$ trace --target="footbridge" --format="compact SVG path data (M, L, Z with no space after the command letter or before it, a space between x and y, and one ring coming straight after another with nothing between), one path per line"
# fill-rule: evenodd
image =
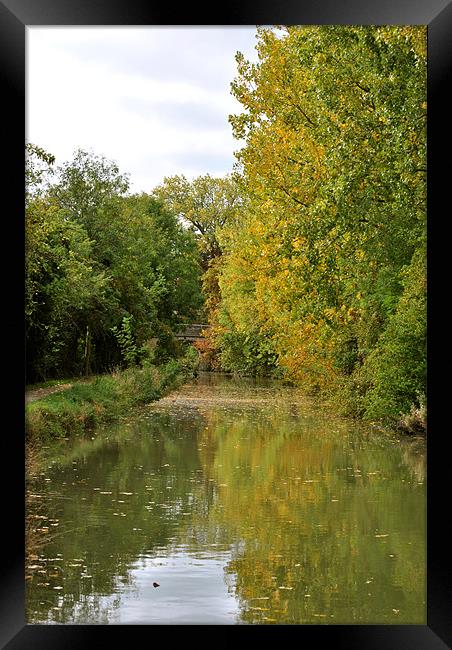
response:
M191 342L201 341L205 339L204 332L207 332L211 327L207 324L184 324L179 326L175 335L175 338L182 341Z

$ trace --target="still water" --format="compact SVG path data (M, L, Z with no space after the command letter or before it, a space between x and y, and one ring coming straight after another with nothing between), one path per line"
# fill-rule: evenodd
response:
M241 380L207 374L175 393L85 440L69 441L46 450L46 461L40 474L31 480L30 510L46 542L37 547L27 564L27 619L28 623L133 624L426 624L426 530L425 441L402 437L335 417L294 390L270 381Z

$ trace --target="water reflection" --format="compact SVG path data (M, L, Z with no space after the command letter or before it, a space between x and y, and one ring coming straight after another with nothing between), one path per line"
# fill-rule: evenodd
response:
M66 623L425 623L425 448L421 441L404 440L333 418L278 384L211 379L185 388L178 394L142 411L138 416L98 434L95 440L75 442L69 451L48 450L47 469L35 479L32 489L43 534L52 540L36 554L27 571L27 614L29 622Z

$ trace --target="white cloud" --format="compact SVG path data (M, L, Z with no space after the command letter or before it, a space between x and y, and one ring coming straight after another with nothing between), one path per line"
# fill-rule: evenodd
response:
M254 28L89 28L42 28L28 27L27 32L27 139L54 154L58 163L68 160L77 147L88 149L117 161L122 171L130 174L132 190L149 191L167 175L183 173L190 177L207 173L219 175L230 172L234 161L233 151L240 145L233 138L227 119L230 113L238 112L242 109L229 92L229 85L236 74L235 51L240 50L249 58L256 59Z

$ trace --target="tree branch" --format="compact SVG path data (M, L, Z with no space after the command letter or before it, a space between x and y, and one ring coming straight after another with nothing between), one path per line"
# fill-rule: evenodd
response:
M311 120L300 106L296 103L292 104L300 111L305 118L312 126L316 126L316 124Z
M362 90L367 93L370 92L370 88L363 86L359 83L356 81L354 81L355 86L356 85Z
M302 166L306 165L306 163L295 159L288 156L287 159L287 160L299 165Z
M297 203L307 208L309 206L289 193L284 186L280 185L277 185L277 187L283 191L286 195Z

